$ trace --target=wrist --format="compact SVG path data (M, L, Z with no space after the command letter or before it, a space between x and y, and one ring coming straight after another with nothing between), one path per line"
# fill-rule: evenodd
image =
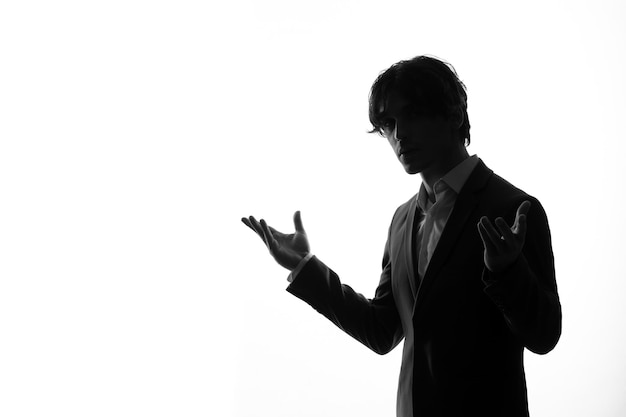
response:
M308 262L314 255L313 254L309 252L302 258L296 266L292 269L290 275L289 273L288 282L292 282Z

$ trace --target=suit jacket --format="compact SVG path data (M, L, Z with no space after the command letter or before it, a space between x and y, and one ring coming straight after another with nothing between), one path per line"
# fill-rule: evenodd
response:
M500 417L528 416L526 385L523 364L523 348L539 354L548 353L556 344L561 334L561 309L556 285L550 233L545 213L539 201L499 177L480 160L460 193L423 278L418 288L415 237L422 214L416 207L415 196L399 207L393 216L383 257L381 277L373 299L368 299L341 282L334 272L315 257L308 262L286 290L305 301L347 333L377 353L386 354L404 339L404 344L398 390L397 417L463 416ZM512 225L518 207L525 199L532 203L527 216L527 232L523 252L513 265L501 273L491 273L484 265L484 248L476 225L482 216L492 219L501 216Z

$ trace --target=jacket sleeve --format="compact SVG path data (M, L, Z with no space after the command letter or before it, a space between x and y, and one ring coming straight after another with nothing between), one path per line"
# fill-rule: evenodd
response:
M316 257L311 258L286 290L306 302L344 331L378 354L385 354L391 351L403 338L403 331L392 292L391 277L391 266L388 241L386 245L383 260L383 269L380 280L373 299L369 299L354 291L350 286L341 283L336 273L329 268Z
M527 217L527 231L523 250L516 262L504 271L495 274L484 268L483 280L486 284L485 291L501 311L509 327L525 346L534 353L545 354L552 350L560 339L562 313L555 278L554 260L551 243L551 237L547 219L544 209L536 199L530 198L531 207Z

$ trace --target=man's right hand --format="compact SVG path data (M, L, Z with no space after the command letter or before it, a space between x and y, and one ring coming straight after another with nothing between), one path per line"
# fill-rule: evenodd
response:
M242 218L241 221L254 231L264 242L277 263L289 270L292 271L309 252L310 250L308 239L302 224L301 215L299 211L295 211L294 217L295 233L291 234L284 234L267 225L264 219L257 221L252 215L248 218Z

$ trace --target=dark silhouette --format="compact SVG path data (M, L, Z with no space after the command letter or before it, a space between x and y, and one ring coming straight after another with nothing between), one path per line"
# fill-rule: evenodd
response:
M494 173L475 155L470 157L466 149L470 141L466 89L451 65L431 57L420 56L393 65L378 77L371 89L369 113L372 131L385 137L408 174L421 174L422 184L418 193L399 207L393 216L383 257L381 278L373 299L368 299L341 282L332 270L309 252L309 245L299 211L294 216L295 234L283 234L251 216L241 220L261 237L278 263L290 270L288 291L306 302L350 335L377 353L386 354L404 339L397 403L397 417L463 416L500 417L528 416L527 394L523 363L523 348L543 355L554 348L561 334L561 309L556 285L550 233L545 212L538 201Z

